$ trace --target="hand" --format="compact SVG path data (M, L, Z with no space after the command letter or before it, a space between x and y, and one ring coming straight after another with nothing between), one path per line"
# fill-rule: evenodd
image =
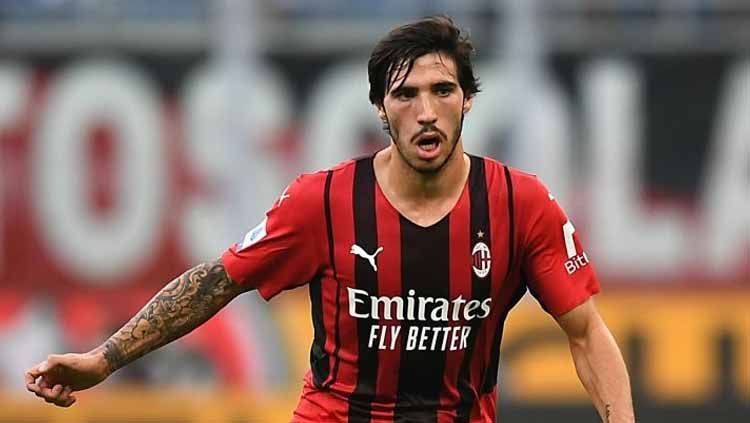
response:
M55 355L51 355L44 361L34 366L25 373L26 387L30 392L50 403L63 407L68 407L75 403L76 399L71 393L93 387L108 377L110 372L105 358L101 353L93 352L91 353Z

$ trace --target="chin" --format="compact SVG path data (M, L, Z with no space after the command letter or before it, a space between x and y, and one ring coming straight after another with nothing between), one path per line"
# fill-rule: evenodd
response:
M426 175L435 174L442 170L444 166L447 162L447 158L443 157L439 157L429 162L426 162L417 158L409 162L411 168L418 172Z

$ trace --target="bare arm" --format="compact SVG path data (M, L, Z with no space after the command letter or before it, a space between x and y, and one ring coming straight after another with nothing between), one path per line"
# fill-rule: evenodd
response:
M190 332L205 322L247 288L230 281L221 259L193 267L165 286L127 323L98 348L83 354L50 355L47 360L31 368L26 374L27 389L48 402L67 407L75 402L72 392L89 388L99 383L116 370L144 355Z
M568 336L572 355L578 376L591 397L595 407L604 422L635 422L628 374L618 346L595 307L592 298L556 319Z
M128 322L95 351L101 351L108 364L109 373L113 372L143 355L187 334L205 322L246 289L230 280L220 259L213 262L200 264L190 269L168 284L160 291Z

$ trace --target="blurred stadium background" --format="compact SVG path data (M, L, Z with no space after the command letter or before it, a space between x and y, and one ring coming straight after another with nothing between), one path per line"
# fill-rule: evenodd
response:
M22 371L54 352L89 350L127 320L158 288L195 262L216 256L253 226L296 173L318 169L386 144L367 98L366 59L375 40L396 24L427 14L448 13L469 30L478 48L477 66L484 88L467 120L464 135L469 152L488 154L541 175L571 214L600 273L604 291L596 300L628 361L639 422L745 422L750 411L750 25L750 2L743 0L532 0L478 1L271 0L252 2L225 0L0 0L0 422L288 422L306 369L311 330L306 288L287 293L266 305L256 294L243 296L198 331L118 372L100 388L79 395L79 403L68 411L52 408L24 391ZM576 376L563 334L531 298L512 311L504 339L500 377L499 418L506 422L567 422L598 421Z

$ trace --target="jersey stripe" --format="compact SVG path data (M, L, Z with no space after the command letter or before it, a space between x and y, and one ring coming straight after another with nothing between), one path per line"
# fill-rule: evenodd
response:
M504 279L507 280L511 273L514 262L515 242L515 223L514 200L514 194L512 180L509 168L506 164L504 167L503 165L506 184L506 189L508 208L508 220L509 224L508 237L508 264Z
M376 185L376 214L378 218L378 238L380 245L386 248L377 256L379 290L380 296L393 297L398 297L402 296L401 277L401 236L398 212L392 207L380 189ZM376 391L376 402L384 407L372 410L373 420L378 421L389 421L393 420L394 399L396 398L399 379L399 372L394 369L399 369L402 335L394 337L394 329L401 325L397 319L386 320L381 313L379 323L381 328L378 334L383 338L378 338L374 347L379 349L378 356L379 363L388 363L388 365L380 365L377 378ZM381 339L385 348L380 349Z
M329 261L336 285L335 307L334 320L334 337L335 341L333 353L334 364L330 377L323 385L327 388L336 381L340 360L339 353L341 344L340 337L340 312L341 306L340 302L341 292L341 285L336 268L334 249L333 227L331 211L331 185L333 174L333 170L328 170L326 178L324 192L324 200L327 229L327 235L329 254Z
M451 249L450 266L450 276L451 280L450 293L450 299L461 297L465 299L471 299L471 285L465 282L469 279L473 260L471 253L471 231L467 230L470 220L469 188L465 188L458 202L450 214L450 245ZM459 377L464 349L446 352L446 366L443 378L443 390L441 398L441 412L437 419L439 423L454 422L456 415L455 408L459 402L460 397L456 384ZM464 326L464 321L452 322L450 326Z
M469 177L470 195L470 218L469 233L472 249L479 241L491 246L491 229L489 209L487 183L485 175L485 163L483 159L471 155L471 168ZM476 397L479 393L475 392L471 382L472 374L472 362L476 345L477 335L481 324L485 319L475 319L470 322L471 330L468 345L463 357L457 383L460 396L460 400L457 411L458 415L456 421L463 422L468 422ZM492 277L492 268L489 273L482 279L472 269L471 280L472 298L481 301L490 296L490 292Z
M324 290L324 297L326 316L326 327L331 335L335 331L341 334L328 337L335 339L328 341L328 352L333 351L335 356L333 360L332 377L329 390L346 397L353 391L356 384L358 370L350 363L355 362L358 349L356 322L348 313L348 287L353 287L355 258L350 252L350 247L355 243L354 228L354 213L352 201L355 169L354 161L333 169L330 191L332 231L334 240L333 261L335 265L335 274L329 275L336 278L335 282L328 280ZM335 402L335 414L343 421L348 414L348 401ZM335 341L340 345L337 352ZM334 404L327 404L330 409Z
M509 311L520 299L526 291L525 284L521 283L516 289L498 322L499 327L495 332L491 346L489 362L488 366L484 375L484 380L482 384L482 393L487 393L493 390L497 382L500 346L501 342L505 319ZM508 282L513 270L515 253L515 220L514 199L512 179L509 169L506 164L504 167L504 175L506 183L506 190L508 210L508 263L503 282L505 286Z
M378 249L377 228L377 220L375 204L375 180L372 156L357 161L355 165L354 184L352 202L354 209L354 229L355 243L369 254L373 254ZM356 388L349 398L349 423L370 422L371 408L375 393L378 370L378 357L377 350L368 348L368 341L373 323L373 319L356 319L358 348L357 365L358 371ZM377 274L369 262L363 258L352 256L355 264L354 273L356 289L367 291L370 296L379 296Z
M449 215L430 227L421 227L401 216L400 220L401 234L402 277L402 290L401 294L406 306L405 319L402 323L402 339L397 402L393 421L436 422L442 387L442 379L445 367L445 353L438 343L433 349L433 343L443 331L437 328L448 326L448 322L433 321L428 314L424 320L420 320L418 297L449 298L450 294L449 264L450 258L450 228Z
M310 356L311 370L315 386L319 388L323 387L330 375L330 366L329 357L325 349L327 335L326 335L323 306L323 294L321 284L323 280L319 277L310 283L309 292L314 333L313 341L310 352ZM328 171L326 177L323 195L324 208L326 225L326 232L328 240L329 258L333 267L335 268L333 261L333 243L332 226L330 208L330 187L332 172Z
M328 377L330 369L330 365L327 354L324 348L326 340L326 336L323 319L323 310L321 284L321 279L318 278L309 284L309 293L311 304L311 309L314 332L314 337L310 352L310 362L313 379L314 384L318 387L322 387L323 383Z

